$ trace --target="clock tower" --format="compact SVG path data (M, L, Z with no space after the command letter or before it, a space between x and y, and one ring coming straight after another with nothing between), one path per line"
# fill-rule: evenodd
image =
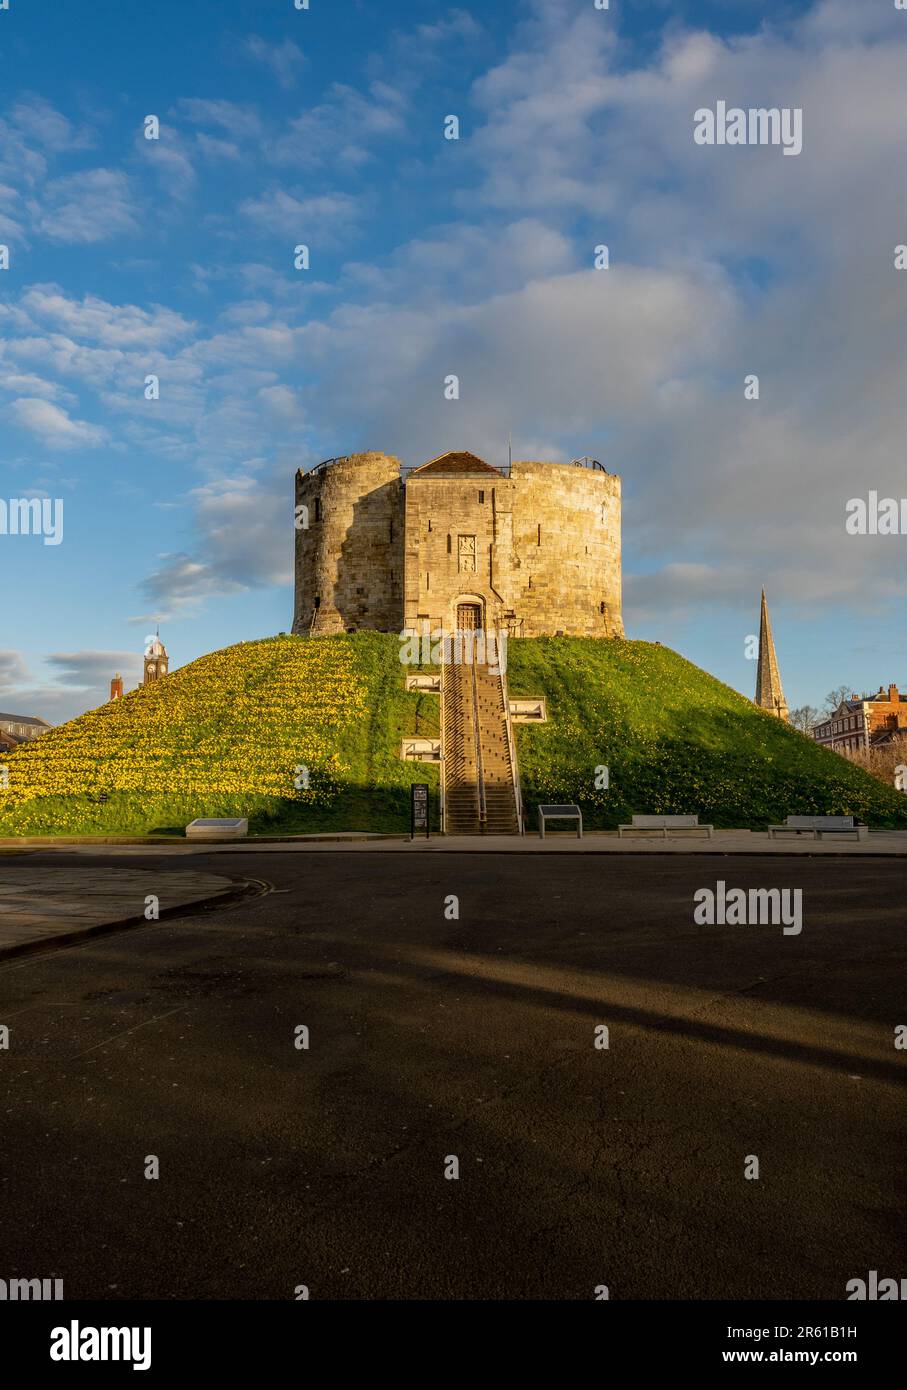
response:
M168 654L157 633L154 637L150 638L146 646L144 658L144 668L143 685L148 685L165 676L169 668Z

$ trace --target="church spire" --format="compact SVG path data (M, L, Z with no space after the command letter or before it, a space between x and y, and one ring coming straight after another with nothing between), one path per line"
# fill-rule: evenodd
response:
M755 699L755 704L780 718L787 720L789 716L788 707L784 697L774 645L764 588L761 597L759 652Z

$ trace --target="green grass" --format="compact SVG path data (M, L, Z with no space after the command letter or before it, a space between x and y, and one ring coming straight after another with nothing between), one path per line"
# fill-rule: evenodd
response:
M907 827L907 798L773 717L664 646L640 642L549 638L510 641L508 651L509 694L546 697L549 723L515 726L524 802L534 810L538 802L577 801L590 828L614 828L634 814L699 814L701 822L723 827L762 829L790 814L848 814L880 827ZM609 790L595 789L595 769L609 768Z
M194 817L248 815L251 833L277 834L348 830L403 832L409 829L409 788L412 781L428 782L437 817L438 768L433 765L406 763L398 755L404 736L438 734L439 697L405 691L397 638L387 633L310 639L282 637L241 644L200 658L153 686L131 692L124 701L102 706L22 747L8 758L10 788L0 794L0 835L180 834ZM297 765L309 767L310 790L293 787Z
M355 830L407 832L411 781L429 782L437 811L437 767L403 762L398 753L404 736L438 734L439 698L405 691L398 639L394 634L364 633L316 639L281 637L239 644L199 659L158 683L86 714L9 755L9 788L0 792L0 836L182 834L186 823L199 816L248 815L251 833L276 834ZM509 643L510 695L542 695L548 702L549 724L516 726L521 779L532 828L537 801L579 801L589 828L615 826L635 812L695 812L715 825L761 828L789 813L853 814L877 826L907 826L907 799L780 723L667 648L636 642L551 638ZM309 790L293 787L295 768L302 763L310 769ZM610 789L595 790L595 770L608 766Z

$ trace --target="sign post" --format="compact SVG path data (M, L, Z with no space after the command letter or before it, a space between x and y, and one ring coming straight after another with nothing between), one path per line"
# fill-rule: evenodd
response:
M429 784L411 784L411 840L413 840L417 831L424 831L426 839L430 837L429 824Z

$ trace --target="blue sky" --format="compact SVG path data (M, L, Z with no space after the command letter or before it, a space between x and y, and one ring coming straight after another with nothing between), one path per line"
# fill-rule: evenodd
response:
M310 0L310 9L246 0L40 6L16 0L0 16L0 243L9 246L10 269L0 272L0 496L63 498L64 543L0 535L6 626L0 648L0 707L60 720L102 700L114 668L136 682L143 639L159 618L174 667L217 647L290 627L293 470L329 455L376 447L416 464L450 447L501 461L512 430L515 457L566 459L591 452L624 478L625 621L629 635L663 641L750 696L756 667L744 654L766 584L788 702L820 704L830 686L907 683L904 537L846 537L842 518L849 497L905 494L904 275L893 268L894 245L907 241L904 109L907 19L889 0L770 4L614 0L605 13L588 0L483 0L482 5ZM692 112L721 98L737 105L802 107L804 152L788 159L776 148L696 147ZM593 247L611 246L611 270L592 269ZM443 378L460 375L461 400L444 401ZM760 375L760 401L743 400L746 374ZM310 270L293 269L296 244L310 245ZM442 139L448 113L461 119L460 141ZM143 139L145 116L160 118L160 141ZM160 377L160 400L144 399L147 375Z

